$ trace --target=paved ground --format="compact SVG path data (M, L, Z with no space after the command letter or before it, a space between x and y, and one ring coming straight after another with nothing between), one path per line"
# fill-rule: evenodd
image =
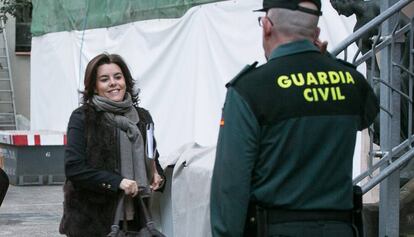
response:
M62 213L62 209L63 194L61 186L10 186L2 205L0 208L0 237L48 237L61 236L58 231L59 224Z

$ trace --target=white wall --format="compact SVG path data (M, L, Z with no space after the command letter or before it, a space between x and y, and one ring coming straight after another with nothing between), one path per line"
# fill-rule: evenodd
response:
M18 114L20 114L30 119L30 55L16 55L15 51L15 18L9 16L6 26L6 32L8 44L12 74L13 83L15 100L16 112Z

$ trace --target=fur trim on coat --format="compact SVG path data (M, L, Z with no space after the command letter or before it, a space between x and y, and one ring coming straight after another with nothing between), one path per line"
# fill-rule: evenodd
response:
M75 184L71 181L67 180L63 188L64 194L64 213L60 225L59 232L71 237L80 237L84 236L99 237L105 236L110 232L117 200L117 194L112 192L107 191L98 192ZM86 161L91 167L110 171L115 171L117 168L117 160L116 129L107 125L105 122L103 114L96 112L91 106L85 105L78 109L83 113L84 117L86 145Z

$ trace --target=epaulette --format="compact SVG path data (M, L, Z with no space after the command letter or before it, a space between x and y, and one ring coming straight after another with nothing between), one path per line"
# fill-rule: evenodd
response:
M342 64L344 64L346 66L356 69L356 66L353 64L349 62L342 59L336 58L336 60Z
M259 63L256 61L250 65L246 65L233 79L229 81L226 85L227 88L237 82L238 79L242 77L241 76L252 70L256 68L256 65Z

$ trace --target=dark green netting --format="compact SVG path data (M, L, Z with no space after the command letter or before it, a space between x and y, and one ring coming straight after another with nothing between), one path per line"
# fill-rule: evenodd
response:
M31 30L33 36L38 36L52 32L79 30L107 27L123 24L136 21L151 19L180 18L190 8L197 5L221 1L223 0L33 0L33 14Z

